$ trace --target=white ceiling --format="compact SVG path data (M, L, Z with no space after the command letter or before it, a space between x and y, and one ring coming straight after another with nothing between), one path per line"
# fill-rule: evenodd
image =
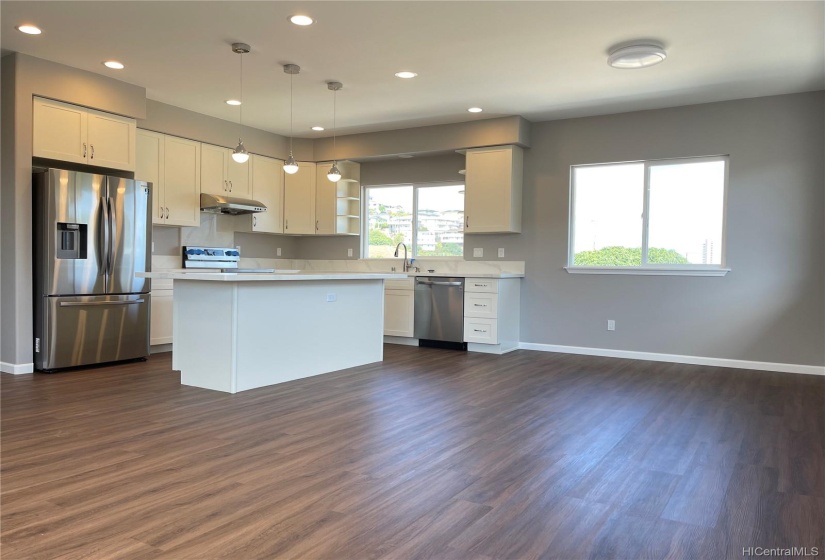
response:
M343 81L344 89L338 93L338 132L352 133L471 120L517 114L536 121L825 89L825 4L821 1L787 2L687 2L415 1L256 2L224 1L43 2L3 0L0 33L3 50L20 52L106 75L146 87L148 98L228 120L238 119L238 108L226 106L223 100L238 96L239 57L229 49L232 42L249 42L253 51L244 57L244 124L282 134L289 134L289 79L280 65L293 62L303 68L295 80L295 135L309 138L330 135L309 131L310 125L332 126L332 93L324 86L327 80ZM665 45L670 56L662 65L640 70L616 70L606 65L606 54L612 45L636 39L656 39ZM291 25L286 17L297 12L311 15L318 21L307 29ZM44 34L30 37L13 29L23 22L40 26ZM115 72L101 66L106 59L121 60L127 69ZM401 69L419 72L419 78L404 81L392 75ZM476 104L485 110L473 116L465 110Z

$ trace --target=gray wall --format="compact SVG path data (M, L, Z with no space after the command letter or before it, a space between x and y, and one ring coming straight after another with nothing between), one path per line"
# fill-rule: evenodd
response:
M486 256L505 246L507 258L527 261L527 275L522 289L521 340L527 342L811 365L825 365L825 91L534 124L532 149L525 151L523 234L515 235L468 236L465 247L484 247ZM725 277L571 275L566 272L570 165L577 164L706 155L730 154L730 171L727 222L727 257L731 272ZM616 319L616 332L606 332L606 319Z

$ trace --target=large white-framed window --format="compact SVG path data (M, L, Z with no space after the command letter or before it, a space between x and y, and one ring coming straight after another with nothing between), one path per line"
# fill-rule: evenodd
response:
M462 258L464 241L463 225L464 221L464 184L457 182L443 183L413 183L392 185L366 186L363 191L362 250L363 258L393 258L397 243L405 243L410 257L435 257Z
M725 267L725 223L729 157L715 156L579 165L571 166L568 272L603 274L660 274L722 276L730 270Z

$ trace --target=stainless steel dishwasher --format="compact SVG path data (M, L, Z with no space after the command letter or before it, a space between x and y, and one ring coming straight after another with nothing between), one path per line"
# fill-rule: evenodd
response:
M464 287L465 279L457 277L416 277L414 308L414 335L422 346L440 346L467 349L463 339L464 307Z

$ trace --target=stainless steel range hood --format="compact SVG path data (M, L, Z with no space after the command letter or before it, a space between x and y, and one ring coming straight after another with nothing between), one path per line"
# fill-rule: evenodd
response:
M200 201L201 211L211 213L237 215L264 212L267 210L266 206L262 203L258 201L249 199L201 193Z

